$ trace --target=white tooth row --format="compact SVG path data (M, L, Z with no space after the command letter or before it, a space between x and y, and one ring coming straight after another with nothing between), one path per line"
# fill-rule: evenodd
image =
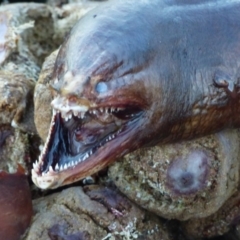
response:
M55 169L54 171L52 166L49 167L48 172L44 172L43 171L42 176L48 175L52 175L50 174L57 172L55 171L60 172L69 168L73 168L78 164L81 162L85 161L88 158L93 154L93 151L91 150L87 153L81 158L75 161L71 161L71 162L63 164L60 166L59 166L58 162L55 167ZM36 174L37 173L39 172L41 163L37 161L34 163L33 164L33 168ZM121 130L120 130L115 134L109 135L107 139L104 141L106 142L110 141L115 138L117 134L121 132ZM102 145L101 143L100 146Z
M107 107L103 108L104 107L101 107L98 109L89 110L89 113L94 114L95 114L99 111L98 110L102 113L104 112L107 113L116 112L122 110L122 108Z
M84 112L88 111L89 107L85 105L79 105L71 103L68 102L70 101L66 98L59 95L56 97L55 97L51 103L52 107L58 111L64 112L67 113L70 111Z
M114 134L110 135L109 135L107 139L105 141L107 142L115 138L117 136Z
M53 113L50 127L49 128L49 129L46 141L45 142L44 146L39 146L41 147L40 151L41 149L41 153L39 157L39 160L35 162L35 165L33 164L35 171L38 172L42 163L41 164L41 159L42 159L44 154L46 154L47 149L49 141L50 141L51 133L55 123L54 119L55 117L55 113L53 110Z
M67 112L63 110L60 110L61 113L62 118L64 118L66 122L67 121L71 119L73 115L76 117L83 119L85 117L85 113L87 112L83 111L78 111L71 109L71 110ZM103 113L105 112L106 114L119 111L123 109L121 108L116 108L112 107L110 108L104 108L94 109L87 111L91 114L95 114L95 116L98 112L99 110L102 114ZM59 110L55 110L55 111L59 111Z
M40 170L40 166L42 165L42 159L44 154L46 154L47 149L49 141L50 141L51 133L55 123L54 119L55 117L55 113L56 113L54 109L53 111L51 122L51 124L49 128L48 135L46 140L44 146L40 146L41 153L38 160L34 163L33 164L33 169L32 173L35 175L37 175L38 174Z
M82 162L91 156L93 152L92 151L91 149L88 153L87 153L81 158L75 161L72 161L68 163L62 164L64 165L59 166L58 162L55 167L55 171L61 171L66 170L66 169L75 167L78 163Z
M73 115L79 118L83 119L85 116L85 112L69 111L71 112L65 113L66 112L61 112L62 119L63 118L64 118L66 122L67 121L71 119Z
M51 165L50 168L49 166L48 172L44 172L43 171L42 176L51 175L51 174L56 172L56 171L59 172L65 170L69 168L71 168L75 167L78 163L82 162L91 156L93 152L92 151L91 149L90 151L83 156L84 157L80 159L75 161L72 161L68 163L62 164L63 165L59 166L58 162L55 167L55 171ZM40 165L38 161L37 160L34 164L33 162L33 168L36 173L38 173L40 169Z

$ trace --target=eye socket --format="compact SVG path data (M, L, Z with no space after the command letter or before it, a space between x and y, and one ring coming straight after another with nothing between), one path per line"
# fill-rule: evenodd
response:
M97 84L95 88L98 93L103 93L107 91L108 89L108 87L106 83L104 82L101 82L97 83Z

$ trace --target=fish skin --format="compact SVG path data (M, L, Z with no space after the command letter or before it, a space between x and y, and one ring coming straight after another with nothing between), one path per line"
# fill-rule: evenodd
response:
M194 4L187 1L133 0L125 1L109 1L90 12L75 25L61 47L55 64L52 88L63 99L68 99L78 106L95 107L100 107L105 105L128 104L138 105L144 112L133 127L123 137L116 140L111 149L106 147L95 156L76 167L59 173L61 180L55 187L76 181L103 168L116 159L140 147L151 146L199 137L230 127L240 127L240 109L239 105L240 97L240 23L239 19L240 1L194 1ZM103 92L98 92L98 83L105 83Z
M187 1L129 1L109 2L87 14L83 19L78 22L61 48L55 66L55 74L58 79L59 92L65 96L75 95L79 98L87 99L99 105L107 101L118 101L112 95L120 95L126 98L135 97L145 106L147 113L144 117L144 126L147 130L150 137L146 140L154 139L153 144L160 141L171 142L208 134L229 126L239 127L239 114L240 40L240 28L239 17L240 3L236 1L229 2L223 1L195 1L195 4L187 4ZM104 94L97 94L94 88L99 79L106 81L109 86L108 92ZM234 85L233 89L216 84L220 79L225 80ZM63 74L67 71L72 72L74 76L66 80ZM133 92L130 88L135 88Z

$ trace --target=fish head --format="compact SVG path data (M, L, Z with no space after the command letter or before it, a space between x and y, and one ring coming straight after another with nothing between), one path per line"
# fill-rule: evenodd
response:
M146 129L151 124L149 119L151 118L153 97L152 91L155 87L146 71L150 66L152 56L147 54L145 49L135 44L133 39L129 37L122 40L115 36L119 33L104 34L103 26L96 26L85 28L84 22L75 27L61 47L56 62L51 86L53 98L51 104L53 112L48 136L38 161L34 165L32 172L33 182L42 189L57 187L75 182L97 172L124 155L140 147L149 140ZM135 45L135 49L130 48Z

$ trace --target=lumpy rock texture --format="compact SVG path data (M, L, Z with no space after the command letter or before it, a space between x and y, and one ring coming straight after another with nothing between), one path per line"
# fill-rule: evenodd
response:
M125 197L113 189L108 188L98 185L83 188L79 187L73 187L47 197L38 199L33 202L35 214L32 224L28 233L25 238L27 240L35 240L76 239L92 240L99 239L105 240L114 239L138 239L155 240L153 239L171 240L160 220L156 217L139 208Z
M192 218L201 218L206 217L217 211L223 204L237 189L239 178L239 132L236 130L227 130L217 134L189 141L146 149L140 149L128 155L121 160L112 165L109 170L109 175L113 180L119 189L131 199L145 208L163 217L170 219L186 220Z

